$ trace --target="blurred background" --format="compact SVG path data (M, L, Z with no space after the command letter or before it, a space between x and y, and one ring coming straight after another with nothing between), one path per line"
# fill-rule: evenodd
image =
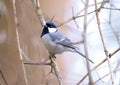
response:
M36 14L34 4L31 2L34 0L15 0L15 4L13 0L0 0L0 85L59 85L56 77L54 73L49 74L50 70L51 70L50 66L40 65L32 65L22 63L30 61L35 62L42 62L48 59L48 53L41 41L40 36L42 29L39 19ZM83 39L84 31L84 24L87 26L87 30L86 34L87 36L86 41L89 58L95 63L89 65L91 69L100 63L105 59L106 59L105 50L102 43L96 17L95 8L95 4L94 0L89 0L88 8L87 21L88 22L84 23L84 16L85 7L87 0L39 0L40 2L41 9L46 20L46 21L50 21L50 19L54 16L53 20L56 24L61 32L65 35L73 42L81 42L77 44L77 46L81 52L85 54L84 49ZM120 85L120 28L120 15L120 0L96 0L98 8L100 8L99 12L98 12L101 30L102 30L103 37L107 51L108 51L108 55L113 53L117 51L110 59L110 67L107 61L103 63L93 71L91 72L92 80L92 85ZM88 72L86 61L84 58L75 53L66 52L61 54L57 55L56 61L61 73L63 80L63 85L90 85L88 76L82 82L78 83ZM17 23L15 23L15 17L17 17ZM14 5L16 9L16 16L15 14ZM75 20L71 18L75 16ZM111 67L111 73L109 72ZM112 75L112 79L111 77L110 73ZM111 82L114 81L114 84ZM103 4L102 6L101 8L101 4Z

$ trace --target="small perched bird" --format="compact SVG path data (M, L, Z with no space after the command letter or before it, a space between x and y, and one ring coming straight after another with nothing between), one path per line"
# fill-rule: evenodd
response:
M50 55L50 56L55 57L56 54L58 54L62 53L66 51L76 52L77 53L85 58L86 58L91 62L93 63L93 61L89 59L84 55L80 52L79 51L67 37L66 37L58 30L56 25L52 22L46 22L46 23L43 27L43 29L41 34L41 38L44 45L47 49Z

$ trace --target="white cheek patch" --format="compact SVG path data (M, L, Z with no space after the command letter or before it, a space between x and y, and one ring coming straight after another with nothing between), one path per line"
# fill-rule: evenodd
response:
M55 28L48 28L50 34L51 33L56 32L58 30Z

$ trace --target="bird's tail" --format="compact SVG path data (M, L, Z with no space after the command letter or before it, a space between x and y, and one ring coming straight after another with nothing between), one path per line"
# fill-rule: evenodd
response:
M83 57L87 59L92 63L95 63L90 59L88 58L83 54L76 49L75 48L75 52L76 52Z

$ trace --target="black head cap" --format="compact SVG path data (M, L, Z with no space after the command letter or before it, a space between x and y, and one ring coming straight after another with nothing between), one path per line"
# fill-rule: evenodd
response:
M51 28L57 28L57 26L52 22L46 22L46 24L43 28L42 32L41 37L46 34L49 33L48 27Z
M50 28L57 28L57 26L52 22L46 22L46 26Z

